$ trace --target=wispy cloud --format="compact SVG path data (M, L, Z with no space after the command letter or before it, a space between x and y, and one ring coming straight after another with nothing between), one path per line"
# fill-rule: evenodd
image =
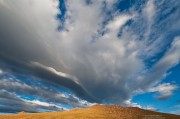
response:
M157 86L150 89L149 88L149 92L158 92L160 94L157 98L161 100L163 100L169 98L171 95L172 97L172 91L177 89L178 87L176 85L172 85L169 83L163 83L165 84L161 84Z

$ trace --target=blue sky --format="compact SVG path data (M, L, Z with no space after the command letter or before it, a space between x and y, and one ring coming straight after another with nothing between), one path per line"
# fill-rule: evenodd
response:
M55 111L59 111L66 110L77 107L87 107L98 103L105 104L116 104L124 106L133 106L162 112L180 114L180 92L179 88L180 82L179 80L180 76L180 23L179 17L180 8L180 2L176 0L114 0L73 0L34 0L30 1L22 0L0 0L0 95L0 113L16 113L20 111L34 112Z

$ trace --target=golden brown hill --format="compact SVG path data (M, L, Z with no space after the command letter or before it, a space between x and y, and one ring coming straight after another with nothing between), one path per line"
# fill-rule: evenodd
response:
M167 114L163 113L156 112L142 109L134 107L124 107L113 105L97 105L87 108L77 109L73 109L69 111L61 112L57 112L39 113L33 113L29 114L27 113L20 115L21 114L6 115L2 115L1 114L0 119L180 119L180 115Z

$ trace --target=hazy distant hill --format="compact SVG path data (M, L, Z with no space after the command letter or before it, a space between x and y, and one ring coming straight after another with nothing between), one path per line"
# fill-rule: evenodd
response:
M156 112L142 109L134 107L124 107L113 105L94 105L94 106L87 108L77 109L73 109L69 111L61 112L54 112L42 113L38 113L28 114L23 112L23 113L16 114L10 115L2 115L1 114L0 119L180 119L180 115L167 114L163 113Z

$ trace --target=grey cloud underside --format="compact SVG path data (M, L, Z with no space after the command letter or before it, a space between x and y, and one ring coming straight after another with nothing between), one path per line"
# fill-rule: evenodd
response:
M7 90L5 91L10 92L16 94L26 95L27 97L30 96L34 96L34 97L42 99L46 101L46 102L50 102L62 104L67 104L72 106L73 107L79 107L83 106L76 96L72 95L66 95L62 94L65 92L60 92L51 89L46 86L38 87L40 86L35 86L31 84L27 84L21 81L18 81L14 79L6 78L1 78L0 83L0 90ZM30 81L33 82L33 79ZM7 98L7 99L9 98L5 97L3 98ZM85 104L84 106L86 106Z
M46 110L46 109L49 110L56 111L54 110L59 111L63 111L63 108L58 108L54 106L50 106L48 107L36 104L33 104L29 102L26 102L18 97L14 94L4 90L0 90L0 102L3 102L3 105L0 105L0 111L6 113L14 113L22 111L31 112L40 112L36 109L38 108L41 109L39 108Z
M157 97L157 99L161 100L165 100L170 98L172 95L165 95Z
M78 97L72 94L64 94L64 92L51 89L49 86L41 84L42 85L33 85L32 83L34 82L33 77L30 81L30 83L25 82L21 80L17 80L16 78L6 78L4 77L0 79L0 108L5 111L0 111L3 112L13 113L21 111L32 112L49 111L62 111L67 109L62 106L64 105L68 105L74 107L85 107L91 105L91 104L86 101L82 100ZM41 102L37 101L40 99L43 100L48 103ZM30 96L31 101L28 101L28 99L26 99ZM32 96L36 98L35 99L31 98ZM20 97L17 96L21 95L20 96ZM60 107L59 105L60 103Z
M0 0L0 59L1 57L0 67L1 69L13 74L23 74L27 76L33 76L38 77L38 80L65 87L76 93L76 95L90 102L107 102L120 104L124 104L124 101L131 99L134 94L140 90L146 93L149 88L159 85L157 84L162 81L164 74L171 68L179 63L180 57L178 53L180 50L179 38L177 33L173 33L179 31L179 21L177 21L179 8L176 5L177 10L162 21L158 21L160 13L165 14L163 4L169 5L166 0L156 4L150 0L140 7L142 12L136 11L136 7L122 13L113 11L112 17L106 24L102 24L103 19L108 16L104 16L103 1L108 3L108 8L110 11L112 6L117 0L108 1L110 0L95 1L90 5L85 4L85 1L81 0L76 1L66 1L67 8L67 12L65 16L64 28L59 33L57 30L60 20L58 21L55 17L59 12L57 8L53 6L52 1L47 1L49 0L28 2L26 1ZM152 60L158 53L162 53L163 51L169 45L170 47L161 58L155 61L152 67L146 66L146 61ZM63 98L56 98L53 94L51 98L47 98L46 94L40 96L48 101L54 100L64 103ZM58 71L76 77L77 80L59 75L52 71ZM38 90L41 91L42 89L23 91L30 95L38 95L41 93L34 93ZM11 88L8 88L1 84L1 88L12 92ZM46 67L33 64L32 62L36 62ZM132 20L132 24L127 24L128 20ZM100 31L108 31L102 35ZM120 37L118 34L120 29L122 33ZM48 70L48 66L55 70ZM162 27L169 30L161 30ZM18 91L17 86L13 89ZM167 31L173 31L172 34ZM69 102L66 103L76 105ZM172 25L177 23L177 26ZM170 5L168 9L172 8ZM166 40L167 37L171 39ZM6 82L7 84L11 85L10 83ZM93 38L95 36L95 41Z
M6 61L4 62L8 63L9 67L6 65L0 63L2 68L4 67L7 68L11 69L13 73L21 73L25 75L29 75L30 76L29 74L39 77L39 79L40 79L46 82L57 85L58 86L62 86L69 89L75 93L82 98L88 100L86 101L94 102L98 102L100 101L96 98L88 94L88 92L78 84L74 81L71 79L64 77L62 77L47 70L43 68L36 66L31 65L30 63L26 63L21 61L19 61L16 59L5 56L0 53L1 58L3 58L0 60ZM38 93L38 90L34 90L35 92L37 91ZM14 67L19 67L17 68L12 68ZM5 86L4 88L6 88ZM33 93L32 94L33 96Z

